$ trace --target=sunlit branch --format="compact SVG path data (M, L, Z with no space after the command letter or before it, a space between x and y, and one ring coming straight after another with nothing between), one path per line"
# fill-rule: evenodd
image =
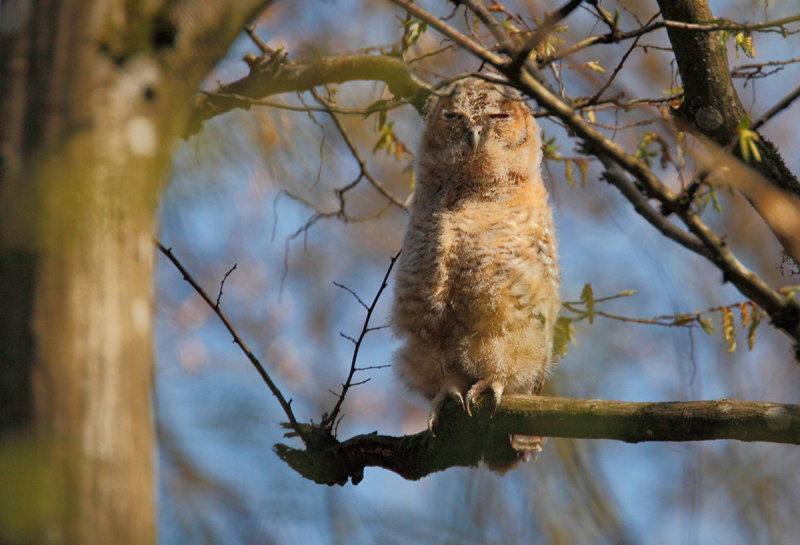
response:
M276 102L265 99L252 99L246 96L231 94L200 91L201 93L215 98L236 100L248 105L247 107L254 106L261 106L290 111L308 113L308 112L323 113L327 113L331 112L343 115L354 115L364 117L377 112L384 111L389 111L400 107L408 103L403 101L395 102L386 102L379 105L373 104L365 108L344 108L329 104L329 107L297 106Z
M276 51L273 56L254 59L250 63L250 73L245 77L196 96L194 102L192 115L187 131L189 135L198 132L205 120L236 108L249 108L255 100L282 93L306 91L321 85L361 80L384 81L397 100L405 100L421 111L430 90L429 86L417 78L410 67L399 58L381 55L336 55L311 59L305 62L293 62L286 60L286 55ZM236 97L247 97L246 101Z
M242 351L261 377L281 406L288 419L290 427L308 444L306 429L298 423L291 408L291 400L287 400L260 362L239 335L220 308L219 304L215 304L209 296L188 271L173 254L171 248L167 248L155 239L154 244L169 260L183 276L184 280L189 283L192 287L216 314L233 338L234 342Z
M509 434L596 439L611 439L634 443L650 441L701 441L726 439L794 444L800 444L800 405L726 399L682 402L632 402L533 396L505 395L493 419L487 395L479 401L476 415L471 418L452 402L445 406L436 436L427 431L403 437L382 436L375 433L356 436L344 441L332 441L318 449L298 450L279 444L274 447L278 456L304 477L320 484L359 484L366 467L382 467L410 480L416 480L433 473L457 466L477 466L487 454L511 448L508 439Z

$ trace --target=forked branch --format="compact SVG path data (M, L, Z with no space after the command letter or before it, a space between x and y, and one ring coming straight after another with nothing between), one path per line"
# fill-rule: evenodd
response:
M352 339L354 346L349 373L347 379L342 385L341 391L337 396L337 401L334 407L329 414L324 417L320 427L331 433L336 423L341 407L350 388L354 385L353 380L355 373L359 370L357 363L360 348L366 334L377 329L369 326L370 320L381 296L383 292L388 285L388 280L395 263L401 253L399 252L390 259L390 263L388 267L377 292L370 305L366 305L353 291L339 284L336 285L341 287L353 295L364 308L366 312L365 318L360 335L357 339Z

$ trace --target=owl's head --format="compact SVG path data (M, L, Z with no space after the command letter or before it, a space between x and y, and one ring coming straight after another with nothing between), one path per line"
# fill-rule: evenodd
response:
M541 160L541 143L538 127L528 107L515 89L475 77L460 79L444 89L430 106L422 139L421 162L422 170L446 168L461 180L479 182L496 182L513 178L538 178Z

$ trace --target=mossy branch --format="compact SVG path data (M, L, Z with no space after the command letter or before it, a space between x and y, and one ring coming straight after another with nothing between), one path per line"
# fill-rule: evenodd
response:
M448 404L443 411L436 437L426 431L402 437L385 436L375 433L356 436L341 442L328 435L322 435L304 451L279 444L274 449L278 456L304 477L320 484L343 485L349 480L358 485L366 467L382 467L410 480L416 480L432 473L456 466L477 466L482 460L497 463L515 457L508 440L509 433L577 438L610 439L634 443L649 441L694 441L727 439L795 444L800 444L800 405L726 399L682 402L633 402L512 395L506 395L493 419L489 417L488 398L482 398L472 419L453 404ZM310 434L321 434L320 429L308 426Z
M361 80L384 81L396 99L405 100L421 111L431 90L430 86L415 76L408 64L396 57L383 55L350 54L313 58L307 61L289 62L279 51L259 58L249 58L250 73L243 78L196 96L187 133L191 135L199 131L203 122L210 118L236 108L248 109L253 102L276 94L306 91L321 85Z

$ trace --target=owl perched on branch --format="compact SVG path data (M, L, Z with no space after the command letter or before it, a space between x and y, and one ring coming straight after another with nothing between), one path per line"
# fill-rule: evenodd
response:
M483 393L490 392L494 409L504 393L539 394L547 375L553 346L553 329L560 306L556 239L548 196L541 177L541 141L537 124L517 90L478 78L460 79L445 89L429 108L419 156L417 184L398 268L392 315L393 332L403 343L396 355L395 369L407 386L433 400L428 425L433 432L441 408L449 397L471 414L471 404ZM541 437L511 436L512 446L524 457L541 449Z

